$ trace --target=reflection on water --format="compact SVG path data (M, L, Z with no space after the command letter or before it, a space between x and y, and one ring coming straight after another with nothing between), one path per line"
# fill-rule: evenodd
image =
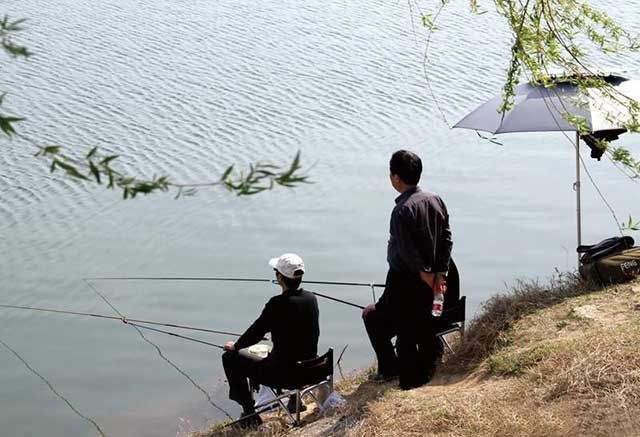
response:
M502 147L481 140L472 132L448 130L426 89L422 66L425 35L413 26L409 9L403 2L290 1L266 3L109 0L103 2L12 0L4 8L13 16L29 17L28 44L38 56L7 64L5 74L11 111L29 117L20 130L39 144L65 144L81 153L97 144L120 156L126 170L147 175L165 174L184 182L212 180L229 164L263 159L286 162L299 149L316 183L292 191L283 189L245 200L214 190L177 201L161 195L123 203L117 194L68 181L32 158L33 146L20 138L4 142L0 162L0 302L106 313L112 310L89 290L81 279L90 276L149 275L270 277L267 259L288 250L304 255L310 280L383 281L388 217L395 196L386 178L388 157L399 146L417 151L426 163L422 185L442 194L451 212L456 256L472 312L489 295L517 276L545 277L556 267L569 270L574 264L573 156L570 144L559 134L502 136ZM221 418L202 395L129 328L117 322L6 310L0 312L1 336L110 435L173 435ZM434 91L450 123L499 91L509 45L507 31L491 13L472 18L464 2L449 7L434 38L429 71ZM127 316L242 332L276 289L265 284L101 282L98 288ZM0 350L0 428L8 435L85 435L94 433L11 355ZM218 350L149 333L166 355L210 392L216 402L236 413L236 407L227 400ZM373 360L357 310L329 302L321 302L321 349L349 347L343 362L353 369ZM586 162L621 217L631 212L639 191L608 163ZM585 238L592 242L616 232L610 217L590 186L585 189ZM318 291L366 304L371 298L368 288L313 287ZM226 337L201 335L207 341L224 342Z

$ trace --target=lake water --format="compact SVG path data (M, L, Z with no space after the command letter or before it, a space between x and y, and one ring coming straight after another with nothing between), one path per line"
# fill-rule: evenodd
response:
M165 174L178 181L201 182L216 179L227 165L265 159L285 163L299 150L315 184L291 190L281 189L249 198L238 198L221 190L203 190L197 197L174 200L169 193L123 202L119 193L77 183L47 171L46 164L33 158L34 145L23 139L3 140L0 166L0 303L114 314L83 281L84 277L126 275L272 277L266 260L288 250L304 256L310 280L383 282L388 219L395 195L388 181L388 158L401 146L419 152L425 165L422 186L440 193L450 208L456 258L472 315L482 301L517 278L546 278L556 269L571 270L575 264L574 152L570 141L561 134L503 135L501 147L468 132L448 129L427 88L422 67L425 41L416 13L406 2L321 0L272 2L135 0L8 0L2 12L29 19L24 37L36 57L3 64L8 109L28 118L18 129L37 144L62 144L80 153L96 145L121 156L120 163L129 172L146 175ZM114 321L0 309L0 337L52 383L82 413L95 419L109 436L179 435L223 418L194 387L132 329ZM509 50L508 30L493 12L474 18L464 0L448 6L433 37L429 69L434 93L450 125L500 90ZM276 288L265 284L137 282L102 282L94 284L124 315L233 331L244 331ZM80 436L97 434L6 349L0 347L0 428L4 436ZM237 415L238 407L227 401L219 350L150 332L147 337L206 390L224 408ZM367 365L373 358L357 309L322 300L320 349L349 347L343 360L345 370ZM584 153L586 165L622 221L629 213L638 216L639 187L607 161L595 162ZM584 241L593 242L617 233L614 220L586 178L584 186ZM638 31L637 2L599 2L632 30ZM372 300L368 288L308 287L365 304ZM615 61L612 66L638 67L638 56ZM620 140L638 153L637 137L627 136ZM198 338L222 343L227 337L202 334ZM420 6L433 11L437 2Z

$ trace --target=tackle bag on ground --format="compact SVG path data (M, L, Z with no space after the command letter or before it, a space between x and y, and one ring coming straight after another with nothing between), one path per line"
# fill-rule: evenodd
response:
M607 284L627 282L634 279L640 275L640 247L633 247L634 243L633 238L627 236L625 237L616 237L607 239L597 244L589 246L579 246L577 250L581 254L579 272L584 279L603 285Z

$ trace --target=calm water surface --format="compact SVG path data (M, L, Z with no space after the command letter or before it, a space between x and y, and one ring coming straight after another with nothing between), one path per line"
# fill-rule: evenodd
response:
M9 108L29 118L19 130L37 144L63 144L80 153L95 145L120 155L126 170L147 175L166 174L179 181L200 182L215 179L227 165L263 159L287 162L299 149L315 183L293 190L281 189L245 200L214 189L179 201L166 194L124 202L116 194L66 180L33 158L34 146L23 139L4 141L0 164L0 303L41 306L112 314L83 281L84 277L115 275L177 275L271 277L266 260L285 251L299 252L307 262L309 280L383 281L388 219L395 195L387 180L389 153L403 146L419 152L425 164L423 186L441 193L451 212L457 260L472 315L482 301L518 277L546 277L555 269L573 268L575 239L572 147L561 134L504 135L502 147L483 141L472 132L449 130L427 89L422 66L425 36L406 2L372 1L241 2L237 1L8 0L3 12L30 18L25 38L37 57L5 65L5 89L10 89ZM0 338L15 348L85 414L95 418L110 436L179 435L222 418L206 399L131 329L116 322L0 309ZM499 91L510 43L506 29L493 13L471 18L465 1L449 6L433 39L430 75L441 109L450 124ZM259 284L102 282L95 284L121 312L131 316L242 332L276 288ZM9 352L0 348L0 428L4 436L80 436L96 434ZM150 333L166 355L198 381L222 406L237 414L236 406L226 400L219 350ZM324 300L321 304L321 350L349 345L344 361L349 370L373 360L357 310ZM609 162L585 162L621 219L637 211L639 188ZM595 241L616 233L614 221L589 183L584 184L585 241ZM624 11L617 10L619 2L600 3L637 31L637 2L625 2ZM368 288L314 288L365 304L371 300ZM637 56L611 64L636 68ZM621 140L640 154L634 136ZM225 342L225 336L200 336L210 341Z

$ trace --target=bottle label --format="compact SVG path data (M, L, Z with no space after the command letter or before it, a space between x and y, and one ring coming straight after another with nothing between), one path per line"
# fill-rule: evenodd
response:
M435 317L440 317L442 313L443 306L442 303L434 302L432 308L432 315Z

